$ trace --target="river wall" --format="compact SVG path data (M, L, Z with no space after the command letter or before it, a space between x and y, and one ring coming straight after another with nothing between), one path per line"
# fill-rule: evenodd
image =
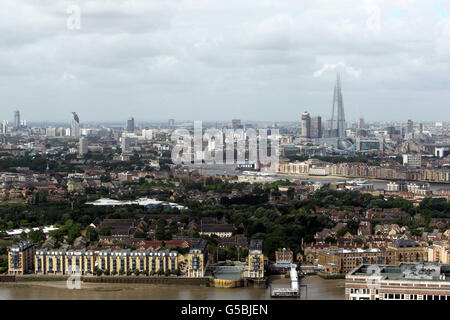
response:
M210 278L196 278L174 277L158 277L136 276L100 276L98 277L83 277L80 279L84 282L105 283L135 283L158 284L164 284L187 285L210 286Z

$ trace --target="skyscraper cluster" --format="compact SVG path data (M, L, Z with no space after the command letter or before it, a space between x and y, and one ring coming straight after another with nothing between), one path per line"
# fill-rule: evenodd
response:
M339 138L343 138L346 136L345 131L345 116L344 112L342 95L341 90L340 77L338 73L334 90L332 111L332 115L331 120L326 121L325 134L324 133L322 123L322 118L318 116L311 117L309 113L306 110L301 116L301 137L306 138L323 138L324 136L328 137Z
M301 136L304 138L322 138L322 124L321 117L319 116L311 117L309 113L306 110L302 115L302 129Z

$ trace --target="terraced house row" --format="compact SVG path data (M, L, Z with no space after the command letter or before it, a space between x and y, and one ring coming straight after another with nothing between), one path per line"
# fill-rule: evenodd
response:
M35 273L43 275L51 274L56 275L63 275L77 271L84 275L92 275L96 273L96 270L109 271L113 273L127 273L136 271L143 272L169 272L174 273L179 267L180 257L177 251L171 251L167 250L161 251L142 250L138 251L124 250L105 250L101 251L85 250L54 250L42 249L36 251L35 258Z
M10 258L9 273L19 275L27 273L33 273L37 275L57 275L62 276L79 272L83 276L97 275L98 270L108 273L128 275L137 271L141 274L166 273L174 274L181 270L188 277L204 277L207 265L207 241L199 238L192 246L187 254L183 255L174 250L133 250L129 249L117 250L106 249L90 250L82 249L78 250L62 249L35 249L33 244L29 242L12 246L9 252ZM25 264L16 262L18 255L29 258Z

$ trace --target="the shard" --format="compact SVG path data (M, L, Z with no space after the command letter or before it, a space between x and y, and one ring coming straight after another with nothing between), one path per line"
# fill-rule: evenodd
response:
M332 137L345 138L345 118L341 88L340 77L338 72L334 91L333 102L330 135Z

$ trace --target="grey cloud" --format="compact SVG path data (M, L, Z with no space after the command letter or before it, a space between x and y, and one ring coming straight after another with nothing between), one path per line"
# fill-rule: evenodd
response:
M343 64L361 72L358 78L348 73L343 76L344 100L348 119L355 119L361 111L368 120L379 120L391 110L404 108L417 118L430 119L436 114L449 118L447 103L449 95L447 86L450 69L450 19L434 11L432 1L418 0L416 8L408 1L342 1L250 0L213 1L199 0L97 0L61 1L3 0L1 5L9 10L0 12L0 85L0 118L11 119L13 110L20 108L25 119L32 120L65 120L72 110L77 110L82 120L104 119L109 120L126 119L131 111L136 119L157 120L169 118L214 120L220 117L284 120L296 119L305 107L326 117L330 111L331 95L336 69L325 69L318 78L313 73L327 65ZM81 30L66 29L67 7L77 3L81 9ZM433 1L450 13L450 4ZM401 121L405 113L395 111L392 116Z

